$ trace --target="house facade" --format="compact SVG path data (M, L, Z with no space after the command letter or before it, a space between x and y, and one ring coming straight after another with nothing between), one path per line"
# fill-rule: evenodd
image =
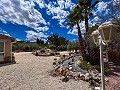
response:
M13 62L14 61L13 58L14 60L12 53L12 44L15 40L15 39L11 37L6 35L0 34L0 63Z

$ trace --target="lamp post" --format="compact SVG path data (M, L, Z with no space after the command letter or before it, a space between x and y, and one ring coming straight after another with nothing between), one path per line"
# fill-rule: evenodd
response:
M91 37L92 35L93 40L96 45L99 45L100 49L100 59L101 73L101 80L102 86L102 90L105 90L105 85L104 72L104 67L103 54L103 49L102 36L101 38L100 34L98 30L94 31L93 30Z
M103 45L108 45L108 44L111 40L114 34L116 28L120 26L113 24L115 23L108 22L106 22L102 24L98 27L98 30L94 31L93 30L91 37L92 35L95 44L98 45L99 45L100 49L100 60L101 72L101 76L102 90L105 90L105 86L104 71L104 67L103 52Z

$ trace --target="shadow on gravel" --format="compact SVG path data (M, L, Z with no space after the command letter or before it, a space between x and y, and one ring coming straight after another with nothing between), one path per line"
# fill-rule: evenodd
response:
M119 76L119 75L115 73L120 73L120 66L115 64L116 63L110 62L105 62L105 67L109 69L111 69L111 71L106 75L109 76L110 75Z
M0 67L11 65L16 64L19 64L15 62L10 63L12 62L9 63L2 63L1 62Z

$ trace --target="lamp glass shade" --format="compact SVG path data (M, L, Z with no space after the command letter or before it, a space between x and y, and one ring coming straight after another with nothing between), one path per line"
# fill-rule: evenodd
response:
M97 45L98 43L99 32L100 31L97 30L93 31L91 35L95 44Z
M106 27L99 30L99 31L102 38L104 42L110 42L111 38L111 31L110 27Z
M115 29L119 26L117 25L116 25L110 22L106 22L104 23L98 27L99 32L102 38L105 43L109 43L112 39L115 33Z
M97 45L98 43L98 36L100 35L97 34L93 36L94 43Z

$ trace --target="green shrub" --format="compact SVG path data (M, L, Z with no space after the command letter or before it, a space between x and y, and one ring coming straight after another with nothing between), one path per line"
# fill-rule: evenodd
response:
M84 58L80 58L81 64L82 62L81 68L86 69L87 69L87 70L92 68L91 64L84 60L82 59Z
M88 63L89 61L91 65L99 65L100 67L100 54L99 47L96 47L90 50L90 55L87 55L86 57Z
M76 51L80 49L80 45L78 41L72 41L74 42L69 42L69 44L67 46L67 50L70 50L68 51L72 50L76 50Z
M57 47L57 51L66 51L67 50L67 46L65 45L61 45Z
M99 71L100 73L101 71L101 70L100 66L96 65L94 65L93 68ZM104 73L107 74L111 71L111 69L105 68L104 69Z
M56 48L56 46L52 44L47 47L50 49L55 50Z

